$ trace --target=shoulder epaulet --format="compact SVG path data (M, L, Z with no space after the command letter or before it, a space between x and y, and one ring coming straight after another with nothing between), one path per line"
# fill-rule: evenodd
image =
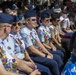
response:
M13 38L15 37L11 34L8 35L12 38Z

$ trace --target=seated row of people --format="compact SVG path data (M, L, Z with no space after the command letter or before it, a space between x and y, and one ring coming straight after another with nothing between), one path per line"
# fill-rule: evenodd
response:
M64 64L63 62L66 52L66 50L60 46L64 43L66 43L67 46L69 42L69 39L65 39L61 38L58 32L57 27L57 26L59 23L58 18L59 20L58 14L55 14L51 16L49 12L43 12L41 15L41 22L42 22L40 27L36 31L37 23L36 15L35 11L31 10L32 11L28 11L24 14L25 24L22 28L20 28L21 24L17 16L7 15L9 14L0 13L0 40L1 38L0 47L0 70L1 68L0 74L5 74L20 75L20 73L32 75L60 75L61 73L62 68ZM50 20L52 16L52 24L54 25L50 25ZM10 72L7 72L8 71Z

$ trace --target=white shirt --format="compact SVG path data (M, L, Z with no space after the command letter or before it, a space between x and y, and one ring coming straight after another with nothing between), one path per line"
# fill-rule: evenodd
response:
M51 37L50 31L48 26L44 27L46 26L40 26L38 29L38 34L41 42L45 42L45 38L50 39L48 38L52 38Z
M66 18L63 20L62 26L63 27L61 28L70 29L70 22L68 18Z
M31 32L34 39L39 41L39 39L37 33L33 28L32 30L28 29L25 25L25 27L21 29L20 33L25 43L26 47L32 46L33 44L32 40L31 39Z
M11 36L15 37L14 38L15 47L14 52L17 57L21 59L22 59L26 56L24 56L25 45L23 40L22 39L21 35L19 33L15 34L12 32L11 31Z

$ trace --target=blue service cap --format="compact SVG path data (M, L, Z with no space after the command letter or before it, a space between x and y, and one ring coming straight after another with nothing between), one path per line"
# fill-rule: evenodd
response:
M51 14L49 13L51 12L45 11L41 13L41 18L50 18Z
M0 23L7 23L12 24L14 19L12 15L7 14L3 13L0 13Z
M33 17L36 17L36 13L35 10L29 10L31 11L27 11L24 15L25 20L27 18Z
M13 22L18 22L19 20L18 16L13 16L14 18Z

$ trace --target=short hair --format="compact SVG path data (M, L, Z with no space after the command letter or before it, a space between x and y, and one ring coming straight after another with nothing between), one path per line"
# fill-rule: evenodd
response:
M55 13L55 12L51 14L52 20L53 21L54 21L58 18L60 18L60 14L59 13Z

